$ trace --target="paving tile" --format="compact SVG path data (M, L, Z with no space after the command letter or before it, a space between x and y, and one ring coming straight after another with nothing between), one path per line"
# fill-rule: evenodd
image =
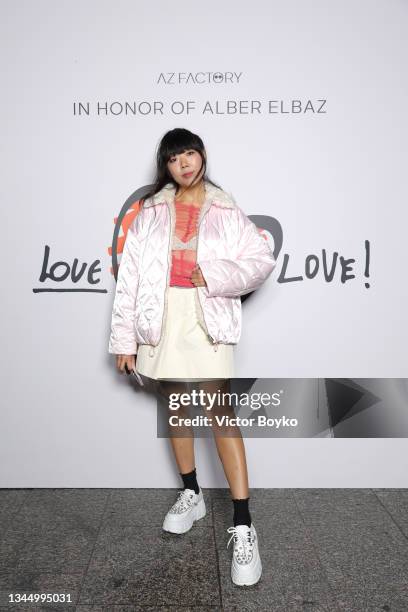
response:
M232 523L231 516L225 512L225 501L218 493L213 500L215 530L220 569L223 605L225 610L279 610L283 611L296 610L314 610L334 612L338 609L314 546L302 521L290 490L258 490L251 490L250 512L259 537L259 546L263 569L262 577L258 584L251 587L237 587L231 582L230 573L232 553L232 541L228 550L226 548L229 536L226 530Z
M53 525L60 526L88 527L93 528L98 527L104 512L106 503L110 494L110 489L36 489L30 490L18 514L18 520L20 524L28 524L37 527Z
M213 612L211 611L217 612L223 610L218 606L204 606L206 607L198 606L161 606L158 608L155 606L128 606L124 605L100 606L84 606L80 605L76 607L76 612Z
M0 540L6 531L14 516L18 511L23 503L28 493L28 491L24 489L0 489Z
M45 592L70 592L74 601L78 598L80 586L96 540L108 493L106 490L60 489L37 489L28 491L23 504L13 518L0 544L0 606L9 599L4 595L10 592L40 593Z
M147 521L152 528L161 528L165 515L175 501L180 489L110 489L111 494L106 509L103 520L109 522L124 525L138 525L145 526ZM200 521L209 527L212 525L211 500L209 489L203 489L203 494L207 512L206 516Z
M198 606L161 606L158 608L155 606L146 606L132 605L128 606L124 605L100 606L92 606L80 605L76 607L76 612L213 612L220 612L223 610L218 606L204 606L206 607Z
M111 522L105 522L102 526L81 592L79 605L90 605L189 606L193 600L196 605L209 606L219 603L219 597L217 561L212 529L199 520L190 532L180 535L167 533L158 528L144 527L133 525L116 525Z
M407 587L403 587L395 589L389 588L386 584L381 584L376 588L362 589L361 587L357 588L351 588L346 593L338 594L338 604L341 612L407 612L408 608L408 592Z
M352 594L358 592L368 592L372 594L378 592L380 584L397 593L407 585L408 573L408 550L407 541L399 528L378 501L373 492L368 489L326 489L324 490L294 490L294 496L311 537L315 542L321 562L325 569L332 590L337 593Z
M56 529L51 528L39 534L29 534L18 527L9 529L3 541L0 545L0 588L3 588L3 576L8 572L12 571L23 580L23 576L30 576L34 570L38 574L63 573L74 573L81 570L85 570L91 554L97 535L97 531L87 532L71 528L65 529L60 528Z
M86 569L97 535L108 493L102 490L38 490L31 491L24 504L14 518L0 545L0 589L4 588L4 576L9 576L10 572L14 572L20 584L35 572L35 577L45 574L73 574Z
M342 522L346 522L350 524L359 524L363 521L383 521L385 517L382 511L374 493L371 489L302 489L293 489L293 494L304 519L310 525L318 525L324 522L330 521L341 518Z
M395 488L389 487L391 488L386 487L388 488L371 488L370 490L375 492L380 491L397 491L399 492L404 491L408 491L408 489L404 488ZM362 489L358 489L356 490L360 490Z
M394 489L390 490L384 489L377 489L373 491L381 503L390 514L395 522L396 522L406 537L408 538L408 489L400 489L398 490Z
M177 496L177 489L55 489L13 490L0 490L0 523L3 527L3 538L0 544L0 610L17 609L15 604L7 605L7 594L11 592L70 593L75 604L23 605L26 610L77 610L81 612L148 612L219 611L328 612L406 612L408 608L408 489L250 489L250 511L259 535L263 574L260 582L252 587L236 587L230 580L232 545L226 550L229 535L226 529L232 525L233 506L229 489L204 489L207 516L196 524L190 532L179 536L162 532L163 517Z
M78 597L83 576L83 571L71 574L54 572L47 574L38 572L34 564L31 569L21 573L17 572L6 574L2 574L2 581L3 585L0 594L0 610L12 610L20 612L24 610L61 610L68 610L73 611ZM9 593L24 595L52 593L50 594L62 594L69 595L71 603L69 601L56 603L51 602L40 605L40 603L9 603Z

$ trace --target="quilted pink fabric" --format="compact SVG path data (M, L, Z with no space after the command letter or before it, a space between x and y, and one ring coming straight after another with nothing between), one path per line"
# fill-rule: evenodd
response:
M229 194L205 181L206 196L200 214L197 242L197 259L208 287L196 287L197 306L201 324L213 343L237 344L240 338L242 321L240 296L258 289L271 273L276 264L272 251L256 227L236 204ZM166 310L167 289L169 285L171 257L171 247L175 226L175 187L170 183L146 202L129 227L119 268L112 314L109 353L131 355L137 353L137 344L149 344L155 346L159 343Z

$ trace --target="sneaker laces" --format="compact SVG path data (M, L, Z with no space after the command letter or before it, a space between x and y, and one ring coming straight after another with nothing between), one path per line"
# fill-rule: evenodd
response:
M194 499L195 495L196 495L194 491L188 489L184 489L179 492L176 501L173 505L170 510L171 513L175 513L179 514L187 510L194 505Z
M253 545L254 543L252 537L251 528L247 527L247 530L238 529L237 527L231 527L227 529L227 532L232 534L228 542L227 547L228 548L232 540L234 541L234 553L236 556L237 562L241 564L246 563L250 563L253 557Z

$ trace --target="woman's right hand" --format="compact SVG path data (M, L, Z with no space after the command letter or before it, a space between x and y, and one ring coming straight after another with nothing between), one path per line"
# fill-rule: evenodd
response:
M135 355L118 355L120 354L116 355L116 366L120 373L124 373L125 371L125 364L127 367L130 371L135 369Z

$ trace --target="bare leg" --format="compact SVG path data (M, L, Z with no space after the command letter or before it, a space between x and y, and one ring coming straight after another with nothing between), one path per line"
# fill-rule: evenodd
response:
M183 426L171 426L169 422L169 438L178 468L180 474L185 474L192 471L195 466L194 443L194 437L192 427ZM166 408L168 416L189 417L189 411L183 406L176 410L170 410L169 405L169 397L171 393L185 393L187 390L186 383L178 381L166 381L162 380L159 384L158 390L160 394L164 399L167 404Z
M245 499L249 497L248 484L248 478L245 449L242 437L227 437L215 436L215 441L217 448L218 454L222 463L226 477L230 487L232 499Z
M191 472L195 467L194 444L194 438L178 438L171 436L170 439L176 461L178 467L179 473L184 474Z
M248 477L245 450L241 432L238 426L221 426L214 424L212 428L217 449L231 492L232 499L241 499L248 498L249 494L248 487ZM207 381L199 383L200 389L204 389L208 393L230 393L230 379L222 379L215 381ZM233 406L228 399L225 403L216 401L210 412L206 410L206 414L212 416L214 422L215 414L222 416L224 415L234 419L235 415Z

